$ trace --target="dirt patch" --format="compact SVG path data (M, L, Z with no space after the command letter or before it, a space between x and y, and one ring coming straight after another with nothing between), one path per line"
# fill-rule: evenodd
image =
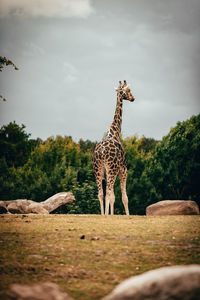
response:
M157 217L121 216L111 216L107 218L93 215L82 216L64 215L49 215L45 216L33 215L26 217L15 215L3 215L0 219L0 288L4 294L10 284L15 283L29 284L47 281L53 281L65 290L68 294L76 299L90 300L100 299L107 294L119 283L130 276L137 275L149 270L168 265L187 264L200 264L200 216ZM29 219L29 223L24 221ZM81 235L85 238L80 239Z

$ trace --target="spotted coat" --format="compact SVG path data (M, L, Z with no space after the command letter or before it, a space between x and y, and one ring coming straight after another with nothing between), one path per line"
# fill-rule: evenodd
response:
M111 214L114 214L114 206L115 198L113 189L117 174L119 174L122 194L122 200L125 208L126 214L129 214L128 205L128 198L126 192L126 185L127 169L126 156L121 141L120 136L122 120L122 114L123 100L128 100L132 102L135 100L131 93L129 86L128 87L125 80L122 87L121 81L117 91L117 101L115 113L113 121L107 133L104 137L101 142L98 143L95 149L93 157L93 164L94 172L98 188L98 197L100 202L101 208L101 214L104 215L103 192L102 185L102 181L104 178L104 174L106 174L106 201L105 214L107 215L109 212L109 205L111 209Z

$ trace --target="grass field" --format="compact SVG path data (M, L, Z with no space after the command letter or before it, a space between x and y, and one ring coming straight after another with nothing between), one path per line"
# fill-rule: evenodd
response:
M118 283L127 278L158 267L184 264L200 264L200 216L174 216L156 217L134 216L114 216L102 217L98 215L51 215L47 216L37 215L0 215L0 299L6 299L6 291L9 285L13 283L29 284L50 281L56 283L65 290L68 294L76 299L99 299L110 292Z

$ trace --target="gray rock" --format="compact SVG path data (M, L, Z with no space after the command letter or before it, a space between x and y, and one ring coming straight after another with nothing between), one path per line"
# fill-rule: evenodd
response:
M49 212L45 209L44 209L40 203L34 203L36 202L32 203L27 207L26 215L27 214L31 213L40 214L49 214Z
M27 214L31 213L42 214L49 214L49 212L43 208L43 206L39 203L35 202L31 200L23 199L19 199L15 200L5 201L6 203L8 212L9 212L13 214Z
M55 283L47 282L45 283L39 284L31 286L26 285L16 284L11 285L7 293L9 298L7 299L20 300L73 300L68 294L62 291Z
M198 215L199 213L199 208L196 202L195 201L181 200L163 200L151 205L146 208L146 215L164 216L165 215Z
M46 200L42 202L36 202L31 200L23 199L12 200L4 201L0 201L0 206L5 213L8 212L15 214L28 214L32 213L39 214L48 214L55 209L60 206L67 203L71 203L76 200L71 192L62 192L54 195Z
M170 300L174 299L181 300L200 300L200 265L191 265L189 266L181 266L165 267L150 271L138 276L132 277L130 279L126 280L119 285L107 296L101 300Z
M60 206L67 203L71 203L75 201L75 199L72 193L73 192L61 192L54 195L46 200L42 202L41 203L41 204L45 210L46 209L49 213L50 212L54 210Z

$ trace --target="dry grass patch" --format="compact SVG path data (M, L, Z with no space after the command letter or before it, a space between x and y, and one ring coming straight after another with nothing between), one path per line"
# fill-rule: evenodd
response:
M166 217L116 216L102 217L98 215L51 215L47 216L35 215L0 215L0 221L0 298L6 299L6 290L11 283L24 283L28 284L49 281L59 284L67 293L76 299L98 299L107 294L120 282L128 277L142 273L146 271L160 267L179 264L200 264L200 216L170 216Z

